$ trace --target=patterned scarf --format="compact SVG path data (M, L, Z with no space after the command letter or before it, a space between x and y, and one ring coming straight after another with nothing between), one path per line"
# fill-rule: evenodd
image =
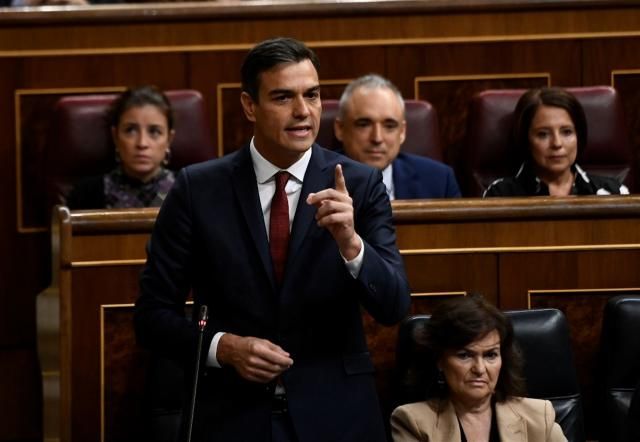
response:
M104 175L105 204L107 208L125 208L160 207L163 201L174 182L174 176L171 171L163 168L149 181L145 183L138 180L125 174L121 167L117 167L110 172Z

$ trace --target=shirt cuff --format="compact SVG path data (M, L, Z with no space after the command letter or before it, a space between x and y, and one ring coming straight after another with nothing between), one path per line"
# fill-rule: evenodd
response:
M357 279L359 275L363 263L364 249L364 244L360 236L358 234L358 238L360 242L360 251L358 255L353 259L349 261L345 257L341 255L347 268L347 269L354 279Z
M206 365L210 367L221 368L221 364L217 361L217 349L220 338L226 333L222 332L217 332L212 339L207 357Z

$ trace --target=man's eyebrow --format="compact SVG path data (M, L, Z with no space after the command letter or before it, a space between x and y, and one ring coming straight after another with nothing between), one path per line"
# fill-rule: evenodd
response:
M277 95L291 95L295 94L295 91L291 89L281 88L279 89L274 89L270 91L269 91L268 95L272 96ZM320 90L320 85L316 85L309 88L303 92L304 94L312 92L315 92Z
M269 91L269 96L282 95L292 95L293 93L293 91L289 89L276 89Z

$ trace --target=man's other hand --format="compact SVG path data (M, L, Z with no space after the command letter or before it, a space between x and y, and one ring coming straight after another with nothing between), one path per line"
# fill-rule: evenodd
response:
M291 366L293 362L288 352L284 351L281 347L267 340L254 337L242 337L226 332L219 340L217 352L217 358L220 363L233 366L241 377L250 381L262 383L270 382Z

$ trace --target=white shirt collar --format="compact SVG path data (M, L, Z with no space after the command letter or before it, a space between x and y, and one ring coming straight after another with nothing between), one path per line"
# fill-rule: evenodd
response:
M395 199L395 190L393 180L393 176L392 163L390 163L386 168L382 170L383 183L385 184L390 201Z
M259 153L255 146L253 137L250 143L250 152L258 184L263 184L271 179L278 172L282 170L288 171L298 182L302 183L312 154L312 149L310 148L306 151L300 159L286 169L281 169L271 163Z

